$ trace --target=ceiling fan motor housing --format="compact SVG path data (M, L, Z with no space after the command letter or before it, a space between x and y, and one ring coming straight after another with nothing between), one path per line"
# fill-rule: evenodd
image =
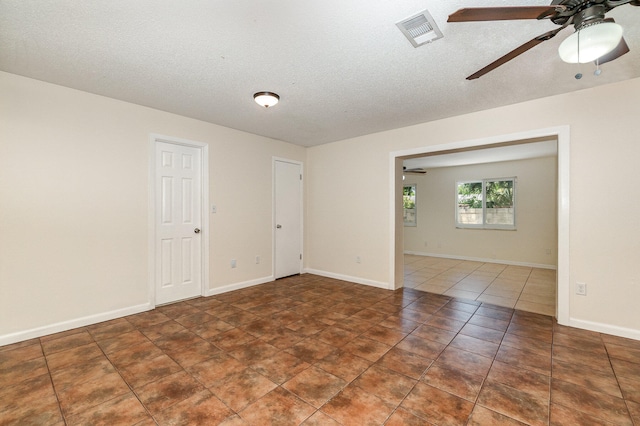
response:
M605 16L606 11L605 6L601 4L597 4L586 8L577 12L574 16L573 23L576 31L582 28L591 24L603 21Z
M558 25L563 25L568 22L573 24L577 31L585 25L604 20L605 13L614 8L609 5L605 0L554 0L551 5L557 7L556 13L550 16L551 21Z

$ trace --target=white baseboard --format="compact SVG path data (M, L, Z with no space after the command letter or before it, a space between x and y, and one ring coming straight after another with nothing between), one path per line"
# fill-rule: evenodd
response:
M146 303L125 308L60 322L27 330L17 332L4 335L0 335L0 346L6 345L31 339L47 335L61 332L118 318L139 313L153 309L153 307L150 303Z
M303 272L330 278L332 278L355 283L371 286L388 290L391 289L389 283L376 281L362 278L329 272L320 270L305 268Z
M495 263L519 266L531 267L543 269L550 269L557 270L557 266L555 265L531 263L497 259L481 258L463 256L453 255L449 255L437 253L431 253L412 251L404 251L404 254L442 258L451 259L480 262L487 263Z
M228 292L241 289L258 285L263 284L269 282L275 281L275 277L273 275L264 277L238 283L231 284L220 287L213 288L208 290L205 296L211 296Z
M623 327L607 324L573 318L569 318L569 326L587 330L636 340L640 340L640 330Z

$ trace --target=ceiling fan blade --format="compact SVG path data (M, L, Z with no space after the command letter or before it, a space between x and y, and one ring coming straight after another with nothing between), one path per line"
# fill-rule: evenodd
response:
M476 79L486 74L534 47L543 42L552 38L569 24L568 23L557 29L543 34L527 42L503 56L480 70L466 78L468 80Z
M462 8L450 15L447 22L491 21L496 20L540 19L550 15L556 11L555 6L526 6L522 7L503 7L471 8Z
M630 50L624 38L622 38L617 47L612 51L604 55L596 60L596 65L601 65L607 62L614 60L623 55L629 52Z

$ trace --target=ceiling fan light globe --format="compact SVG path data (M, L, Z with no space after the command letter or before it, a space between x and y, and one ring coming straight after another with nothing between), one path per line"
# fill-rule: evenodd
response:
M612 51L616 48L622 39L623 31L622 27L618 24L611 22L603 22L585 27L580 30L575 32L565 39L560 45L558 51L561 58L564 62L571 63L584 63L591 62ZM578 44L580 50L578 53Z

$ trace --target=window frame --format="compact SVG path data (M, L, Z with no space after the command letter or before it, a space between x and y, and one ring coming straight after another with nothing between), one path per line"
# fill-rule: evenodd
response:
M516 213L517 209L516 196L516 192L517 176L513 176L509 177L460 180L455 183L454 217L456 229L474 229L497 230L517 230ZM512 181L513 219L513 224L503 225L505 224L486 224L487 215L486 196L487 182L496 182L497 181ZM482 183L482 224L477 224L459 223L459 204L458 200L459 190L459 185L469 183Z

